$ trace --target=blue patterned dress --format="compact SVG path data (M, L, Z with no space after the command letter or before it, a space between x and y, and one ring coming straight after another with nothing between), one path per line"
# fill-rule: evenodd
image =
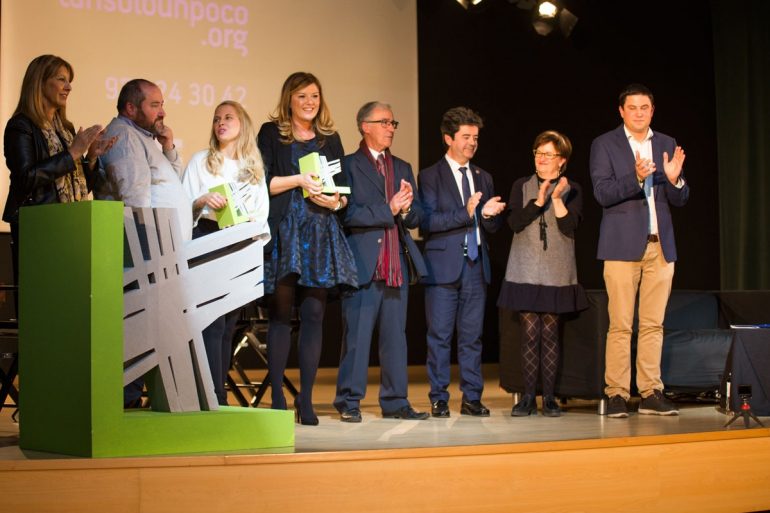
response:
M274 294L276 281L292 273L298 274L298 284L305 287L322 288L337 288L342 295L358 287L355 261L336 213L327 208L320 207L308 199L303 198L302 188L293 188L291 192L289 210L278 226L274 239L271 262L265 262L265 294ZM291 158L295 174L299 172L298 160L307 154L318 151L317 142L314 140L292 143Z

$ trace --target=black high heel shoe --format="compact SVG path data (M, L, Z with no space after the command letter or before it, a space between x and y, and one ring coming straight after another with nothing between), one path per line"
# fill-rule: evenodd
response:
M302 415L300 404L298 400L295 400L294 404L295 414L295 419L296 423L303 425L309 425L314 426L319 424L319 420L317 416L313 413L311 417L306 417Z

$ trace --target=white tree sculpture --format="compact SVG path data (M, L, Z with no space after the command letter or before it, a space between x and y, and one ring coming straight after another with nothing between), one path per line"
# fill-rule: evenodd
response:
M175 209L126 208L124 212L125 239L124 244L124 385L146 374L153 411L194 411L218 409L201 331L218 317L263 295L263 246L270 234L259 233L259 223L242 223L191 241L183 241Z

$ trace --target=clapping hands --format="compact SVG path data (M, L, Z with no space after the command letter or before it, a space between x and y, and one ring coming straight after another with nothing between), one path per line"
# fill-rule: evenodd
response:
M404 214L408 212L411 206L414 196L413 189L411 183L402 179L400 184L400 188L398 192L394 194L389 203L393 215L400 213Z

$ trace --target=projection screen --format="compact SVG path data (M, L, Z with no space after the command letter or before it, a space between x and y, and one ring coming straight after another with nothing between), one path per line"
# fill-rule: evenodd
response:
M275 108L283 81L292 71L308 71L318 75L347 154L356 149L360 138L355 125L355 113L365 101L380 100L390 103L400 123L393 147L393 153L418 166L418 140L416 0L0 0L0 118L3 129L16 107L23 74L29 62L38 55L50 53L61 56L73 65L75 75L68 101L68 116L77 127L108 123L116 114L116 98L122 84L133 78L145 78L160 84L165 96L166 124L173 129L176 144L185 158L206 147L214 108L222 99L235 99L243 104L258 127ZM0 172L0 201L4 207L9 177L3 161L4 172ZM9 226L2 222L0 230L7 231Z

